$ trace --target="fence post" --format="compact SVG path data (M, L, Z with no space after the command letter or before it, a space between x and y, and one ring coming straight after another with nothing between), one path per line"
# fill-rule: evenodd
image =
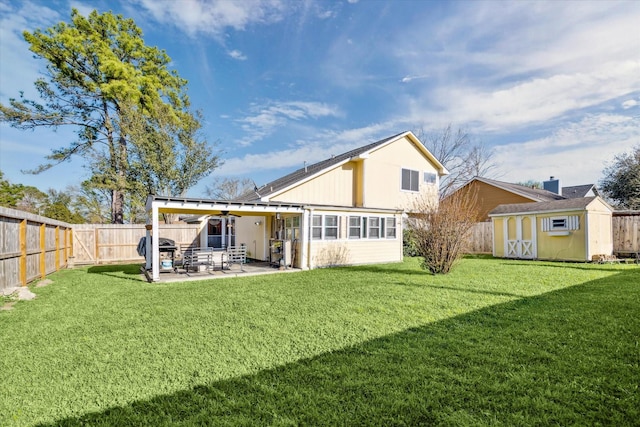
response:
M61 270L60 269L60 238L59 240L60 227L56 225L55 230L55 271Z
M22 286L27 286L27 220L23 219L20 223L19 230L19 244L20 248L19 269L19 280Z
M39 228L40 228L40 262L39 266L40 274L41 278L46 278L46 224L42 223Z

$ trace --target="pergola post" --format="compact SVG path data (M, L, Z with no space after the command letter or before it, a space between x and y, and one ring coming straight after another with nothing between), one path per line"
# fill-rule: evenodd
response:
M159 215L158 208L154 202L152 209L152 231L153 235L151 241L152 239L152 279L154 282L159 281L160 277L159 262L160 262L159 251Z

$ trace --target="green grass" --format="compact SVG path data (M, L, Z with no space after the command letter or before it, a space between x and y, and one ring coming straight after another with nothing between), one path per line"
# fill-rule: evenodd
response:
M11 311L0 312L0 425L549 425L640 425L640 267L508 261L480 257L466 259L448 276L431 276L421 271L415 258L400 264L319 270L299 273L153 285L140 280L138 266L103 266L61 271L51 276L54 284L32 290L39 296L33 301L17 303Z

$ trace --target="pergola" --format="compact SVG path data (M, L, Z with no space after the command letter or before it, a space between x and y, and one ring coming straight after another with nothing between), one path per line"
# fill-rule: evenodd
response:
M159 238L151 239L151 235L159 237L159 214L216 215L227 214L265 216L286 213L296 213L301 214L301 260L307 259L307 246L310 215L310 209L305 206L292 204L254 201L250 202L243 202L177 197L170 197L151 195L147 198L146 206L147 216L146 248L153 248L146 253L146 269L151 270L153 282L160 280L160 261ZM309 268L303 265L303 269Z

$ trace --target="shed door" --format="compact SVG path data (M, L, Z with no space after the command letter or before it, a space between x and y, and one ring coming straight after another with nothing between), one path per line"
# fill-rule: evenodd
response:
M535 216L515 216L511 217L507 217L504 222L505 250L505 256L509 258L516 258L533 259L537 257L535 222L536 224Z

